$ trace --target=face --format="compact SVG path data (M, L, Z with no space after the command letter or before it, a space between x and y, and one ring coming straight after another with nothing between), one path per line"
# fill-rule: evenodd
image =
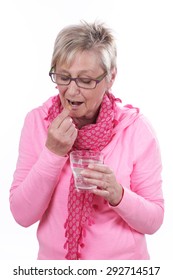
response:
M72 108L70 112L70 116L78 122L81 126L89 123L93 123L97 116L98 111L104 95L107 90L112 86L115 76L115 71L113 71L111 77L109 81L105 78L99 83L97 85L95 89L85 89L78 87L74 80L69 85L65 86L59 85L57 86L59 91L61 102L63 107L67 107L69 103ZM60 66L56 65L56 73L61 74L75 78L75 77L86 78L91 78L95 79L103 74L104 70L100 67L99 61L97 56L94 52L88 51L90 52L83 52L76 55L73 61L70 66L64 65Z

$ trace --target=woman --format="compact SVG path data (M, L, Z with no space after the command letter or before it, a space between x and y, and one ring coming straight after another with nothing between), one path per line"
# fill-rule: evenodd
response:
M66 27L59 33L56 40L49 74L58 89L58 95L50 98L44 105L31 111L26 117L21 136L18 161L11 189L10 202L11 210L15 219L20 225L27 227L39 221L38 233L39 248L38 259L150 259L146 243L145 234L152 234L158 230L163 221L164 210L161 186L161 161L157 139L150 125L137 109L130 106L120 106L121 101L110 92L116 76L116 50L115 41L111 31L102 24L82 24ZM99 150L104 154L104 164L91 165L82 172L82 176L87 184L91 183L99 187L91 191L79 192L75 190L73 177L69 161L69 153L73 150Z

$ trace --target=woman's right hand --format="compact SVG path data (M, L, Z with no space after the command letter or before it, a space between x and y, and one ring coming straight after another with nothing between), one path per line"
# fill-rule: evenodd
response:
M77 137L78 130L76 128L72 121L72 119L69 115L70 111L66 108L64 108L62 112L54 119L49 128L46 143L46 147L51 151L56 154L60 156L65 156L71 149Z

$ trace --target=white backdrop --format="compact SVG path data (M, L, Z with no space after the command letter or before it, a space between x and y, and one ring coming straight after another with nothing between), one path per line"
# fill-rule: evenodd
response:
M173 22L171 0L108 0L104 1L98 0L73 1L45 0L5 0L0 2L0 119L1 125L0 150L0 260L21 260L36 259L38 247L36 237L37 224L27 228L23 228L14 221L9 209L9 191L17 158L20 133L26 113L33 108L40 105L52 95L56 93L55 89L50 80L48 74L54 41L58 31L67 24L77 23L82 19L88 21L101 20L115 30L116 34L118 50L118 73L114 88L115 95L121 98L124 104L130 103L140 108L153 125L156 131L160 144L163 162L163 186L166 208L164 224L156 234L147 237L151 259L158 260L172 259L173 243L173 228L172 224L173 208L172 198L173 194L172 159L173 154L172 113L173 73L172 69L173 63L173 51L172 30Z

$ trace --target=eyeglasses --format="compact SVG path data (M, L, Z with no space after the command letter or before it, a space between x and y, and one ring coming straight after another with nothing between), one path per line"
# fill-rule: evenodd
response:
M73 78L69 76L61 74L59 74L52 72L52 68L49 73L50 79L51 77L52 82L56 83L57 85L66 86L70 84L72 82L70 81L75 81L76 85L80 88L87 89L92 89L96 88L97 84L100 83L107 74L107 72L105 72L101 75L95 79L90 78L86 78L82 77Z

